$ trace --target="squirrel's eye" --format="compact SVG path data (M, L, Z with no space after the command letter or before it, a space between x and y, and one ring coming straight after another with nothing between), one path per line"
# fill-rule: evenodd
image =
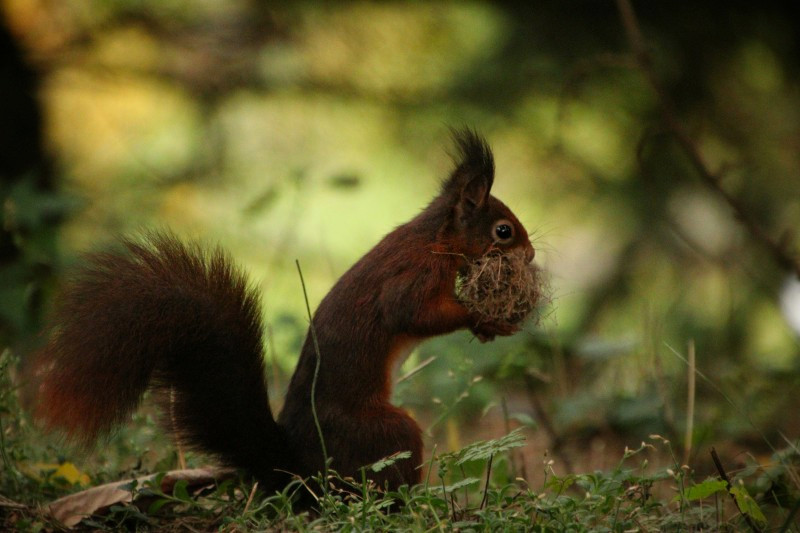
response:
M494 233L494 237L498 242L505 243L509 242L514 236L514 231L513 227L510 222L503 220L495 224L493 232Z

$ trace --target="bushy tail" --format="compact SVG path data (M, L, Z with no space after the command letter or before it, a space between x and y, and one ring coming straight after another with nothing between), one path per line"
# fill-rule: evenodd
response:
M50 427L63 429L72 439L89 442L129 417L148 387L155 388L167 418L183 444L215 455L227 465L243 468L272 485L283 476L273 469L292 469L284 433L276 423L270 409L264 375L262 328L257 294L220 249L205 254L199 247L184 245L172 235L154 233L140 242L124 240L122 250L91 254L64 291L57 307L49 341L34 363L37 384L35 415Z

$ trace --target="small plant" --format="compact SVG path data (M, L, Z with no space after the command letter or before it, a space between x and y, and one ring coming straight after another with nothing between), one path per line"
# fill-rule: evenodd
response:
M795 443L775 453L766 466L754 462L741 470L728 472L715 452L707 461L717 463L717 475L700 478L678 460L669 440L654 434L637 448L624 450L618 464L611 470L557 476L553 461L545 454L543 482L535 488L511 466L511 454L526 444L522 427L496 439L475 442L453 452L434 454L422 468L427 469L423 484L389 491L370 482L371 475L410 457L403 451L364 467L358 479L344 478L332 470L311 479L296 478L281 491L266 495L251 481L215 471L203 474L199 481L180 477L188 471L150 476L96 487L98 479L118 479L118 474L108 471L92 472L92 488L67 497L79 498L91 491L124 492L125 497L87 512L81 527L112 531L121 528L141 530L218 529L224 531L251 530L336 531L401 530L415 531L514 530L547 531L713 531L754 530L796 531L800 505L797 477L800 454ZM3 463L0 472L0 522L4 530L36 531L56 524L52 517L54 498L84 487L34 472L29 465L52 451L33 447L33 438L20 409L11 377L16 361L7 351L0 356L0 457Z
M756 487L764 485L765 475L775 480L775 470L750 471L747 479L740 474L729 483L714 476L696 481L691 470L678 464L652 469L649 456L661 452L670 455L670 442L656 435L636 449L626 449L618 465L610 471L556 476L551 459L544 460L545 478L538 490L521 478L510 479L502 466L511 451L524 445L524 435L517 429L500 438L471 444L458 451L434 456L426 466L434 470L426 483L386 492L369 481L369 473L392 467L395 461L407 459L403 452L364 467L360 481L342 477L330 469L327 478L296 479L280 492L263 494L254 483L240 478L231 478L195 485L181 480L165 486L163 473L146 481L134 481L121 486L131 494L130 503L114 503L101 514L83 519L82 526L103 530L131 529L146 530L172 530L184 528L234 530L353 531L383 530L440 531L470 530L593 531L681 531L761 529L768 525L787 532L797 511L797 500L787 500L782 507L766 501ZM48 519L28 508L27 520L17 520L12 526L24 530L36 529ZM429 482L432 474L439 482ZM741 512L732 504L735 498Z

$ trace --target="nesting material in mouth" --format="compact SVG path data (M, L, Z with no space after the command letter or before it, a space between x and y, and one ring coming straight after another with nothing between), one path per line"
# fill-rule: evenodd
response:
M520 249L506 252L493 248L484 255L470 263L465 270L458 276L456 284L456 297L471 312L483 317L483 321L511 325L519 324L531 315L536 308L546 301L544 275L540 268L526 260L524 250ZM538 313L534 318L538 323Z

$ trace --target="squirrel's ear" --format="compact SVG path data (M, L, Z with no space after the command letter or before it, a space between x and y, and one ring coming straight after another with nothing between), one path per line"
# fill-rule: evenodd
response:
M452 156L455 164L455 168L448 179L442 185L442 195L447 197L462 219L479 210L487 204L494 178L494 164L492 152L486 141L478 134L471 129L453 130L453 139L457 152Z

